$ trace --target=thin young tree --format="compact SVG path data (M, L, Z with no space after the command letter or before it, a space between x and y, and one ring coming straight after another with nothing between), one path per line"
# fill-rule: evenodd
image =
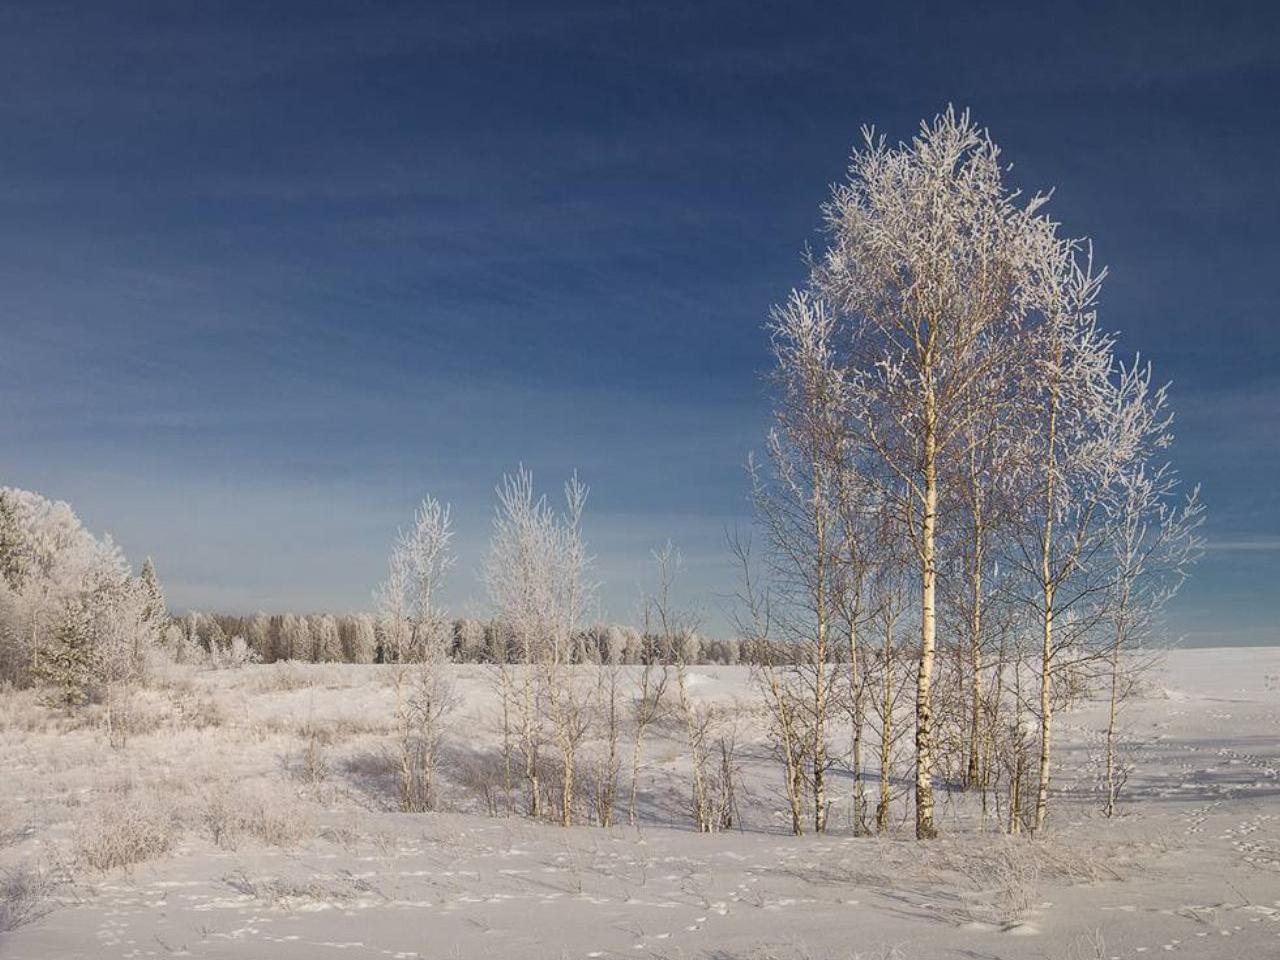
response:
M1000 602L1001 593L994 589L1003 529L1009 436L1017 417L1018 384L1006 369L991 371L971 384L968 399L972 409L966 418L961 463L956 467L953 488L957 518L953 562L954 574L948 596L959 631L959 682L966 683L964 693L967 700L967 753L963 778L964 787L971 789L983 785L983 763L988 695L985 686L987 655L993 633L992 605Z
M1067 672L1097 654L1085 643L1098 608L1090 602L1106 585L1106 571L1096 561L1102 542L1104 500L1122 465L1132 458L1137 438L1125 407L1134 401L1114 379L1114 337L1099 331L1095 305L1106 271L1094 272L1088 248L1076 241L1060 239L1048 223L1038 235L1037 275L1026 293L1043 320L1026 331L1025 399L1013 458L1018 470L1014 483L1018 489L1009 556L1026 590L1021 594L1039 634L1037 719L1039 744L1032 832L1043 830L1047 818L1052 766L1053 724L1057 695Z
M456 703L448 662L451 634L450 623L439 596L445 577L456 561L451 548L452 536L449 507L428 496L415 512L412 526L398 534L389 562L389 574L377 592L380 609L394 643L401 648L393 674L398 735L401 807L408 812L432 810L437 803L435 777L438 766L444 719Z
M844 480L839 476L844 466L839 455L843 438L843 385L835 351L836 322L822 301L795 291L784 305L774 308L769 326L775 363L774 425L767 442L771 473L767 482L758 470L751 470L756 511L769 540L771 566L785 603L777 613L795 649L795 678L805 689L804 709L814 832L824 832L829 805L825 777L831 764L828 727L833 701L833 623L837 598L833 596L838 563L832 553L841 542L837 494Z
M773 619L771 595L767 587L760 584L753 567L750 539L735 532L729 534L729 545L741 570L741 586L733 616L742 639L755 681L762 694L770 715L775 753L783 765L784 788L789 810L791 832L797 836L803 835L805 820L805 758L807 742L801 719L803 700L784 664L780 663L779 649L773 638Z
M871 468L849 432L838 439L835 451L836 516L838 521L838 543L833 555L832 599L835 618L844 634L847 675L847 684L843 699L851 730L850 771L852 782L851 820L855 836L867 831L863 745L866 726L866 667L861 642L862 629L876 614L876 607L870 600L872 585L883 562L886 519L874 482L868 475Z
M896 748L901 735L895 720L903 687L899 677L900 652L897 643L897 636L906 599L901 578L889 576L881 583L877 617L881 637L875 665L876 696L872 702L878 736L878 794L874 817L876 833L884 833L890 828Z
M615 647L607 646L601 649L603 660L598 667L595 697L599 719L604 731L604 753L597 758L593 778L593 800L598 824L603 827L613 826L618 802L619 782L622 761L621 746L623 712L620 702L623 680L621 661L621 644Z
M669 540L662 549L652 552L657 569L658 588L648 601L652 611L651 621L656 629L659 655L670 659L675 682L676 708L684 729L691 767L692 811L695 828L700 832L712 832L718 828L713 791L709 735L714 721L713 712L709 707L694 702L691 695L689 673L691 646L685 641L696 632L697 621L694 614L676 607L672 595L672 588L683 568L683 559L678 549Z
M1179 590L1203 550L1199 530L1205 518L1197 487L1182 496L1179 477L1168 463L1156 460L1172 442L1167 387L1153 388L1151 367L1136 362L1120 374L1133 398L1127 408L1136 421L1132 427L1138 438L1138 447L1117 475L1106 506L1106 534L1113 571L1109 590L1104 598L1104 621L1109 627L1106 679L1109 700L1103 762L1103 815L1114 816L1125 773L1118 764L1116 747L1120 707L1152 661L1142 650L1159 627L1162 611Z
M635 828L638 824L638 796L641 766L646 736L651 726L661 717L665 704L670 674L669 658L664 651L651 648L647 654L637 654L640 667L632 709L633 740L628 801L628 824ZM652 605L647 597L642 601L644 628L641 637L650 636ZM625 635L622 654L625 658L627 648Z

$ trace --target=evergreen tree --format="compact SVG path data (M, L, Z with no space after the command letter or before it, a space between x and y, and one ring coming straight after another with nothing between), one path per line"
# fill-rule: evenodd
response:
M160 632L168 623L170 618L162 586L158 578L152 558L148 556L143 565L139 578L145 601L143 618Z
M71 707L84 705L89 699L88 687L91 674L93 657L93 614L87 599L82 597L68 603L52 639L44 651L40 662L34 672L37 680L54 688L49 699L61 705Z

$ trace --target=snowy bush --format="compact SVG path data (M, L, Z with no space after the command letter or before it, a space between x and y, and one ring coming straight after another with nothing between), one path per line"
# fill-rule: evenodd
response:
M315 834L315 824L307 811L262 787L246 788L226 780L217 780L207 789L202 799L199 815L201 825L215 844L223 849L234 850L247 838L272 846L290 849L297 847Z
M178 825L172 811L154 793L128 788L122 794L110 797L77 824L74 836L74 850L78 860L93 869L103 871L131 865L160 857L168 852L178 836Z
M224 644L213 641L208 652L208 660L209 666L216 670L231 669L238 669L261 661L260 655L250 647L244 637L236 635Z
M40 865L21 864L14 868L0 871L0 934L12 931L23 925L39 919L52 910L51 896L56 883L51 872Z

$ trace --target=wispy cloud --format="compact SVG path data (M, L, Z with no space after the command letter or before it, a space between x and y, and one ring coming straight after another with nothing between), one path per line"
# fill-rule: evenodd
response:
M1210 540L1206 543L1206 550L1217 552L1236 552L1240 553L1267 552L1280 552L1280 536L1266 536L1249 539L1238 539Z

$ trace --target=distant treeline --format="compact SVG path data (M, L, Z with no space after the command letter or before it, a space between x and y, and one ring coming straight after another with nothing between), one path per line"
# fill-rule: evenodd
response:
M187 643L197 643L206 650L226 648L239 636L260 661L294 660L320 662L377 663L390 662L393 645L386 639L382 622L371 613L246 615L192 613L179 620ZM732 665L747 659L739 639L709 639L693 631L683 632L674 642L679 644L678 651L657 634L646 634L632 626L597 623L575 634L572 649L572 662L642 664L679 659L686 664L709 663ZM518 643L497 621L464 617L451 622L450 660L469 663L514 663L520 660Z

